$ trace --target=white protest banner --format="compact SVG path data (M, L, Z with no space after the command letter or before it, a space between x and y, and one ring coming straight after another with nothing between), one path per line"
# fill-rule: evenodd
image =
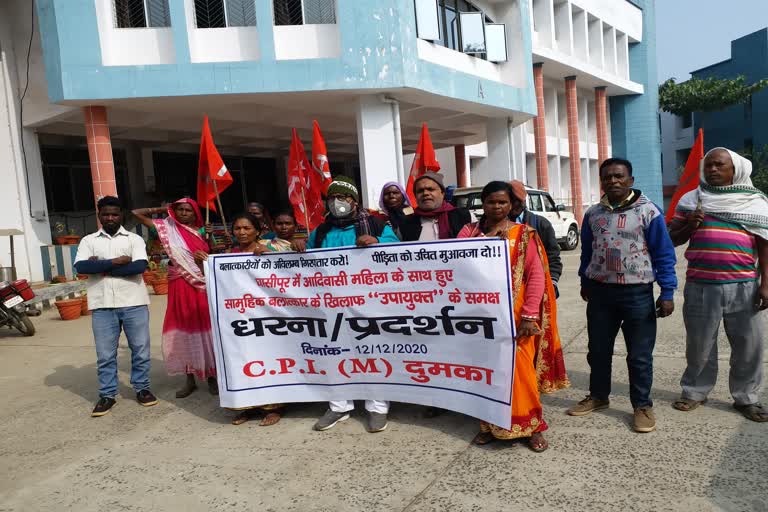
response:
M210 257L207 264L208 292L213 327L221 406L235 408L274 403L361 399L388 400L429 405L464 413L509 429L515 348L509 258L506 242L495 239L467 239L421 243L410 243L316 250L305 253L229 254Z

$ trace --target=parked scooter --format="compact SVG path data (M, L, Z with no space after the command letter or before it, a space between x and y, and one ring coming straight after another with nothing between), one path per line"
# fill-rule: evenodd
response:
M16 329L26 336L33 336L35 333L35 326L27 316L25 302L31 300L36 296L26 280L18 280L13 282L5 281L0 282L0 326L8 326Z

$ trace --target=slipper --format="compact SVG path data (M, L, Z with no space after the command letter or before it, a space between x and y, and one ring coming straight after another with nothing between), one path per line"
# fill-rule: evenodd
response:
M281 414L278 412L269 412L258 425L263 427L275 425L279 422L281 418Z
M549 448L548 442L541 433L534 433L528 440L528 446L533 452L540 453L545 451Z
M491 432L480 432L472 439L472 444L480 446L488 444L496 441L496 439Z
M752 421L759 422L768 422L768 412L760 403L751 404L745 405L734 404L733 407L737 410L746 418Z
M692 411L699 407L700 405L704 405L708 400L706 399L699 401L687 398L681 398L672 403L673 408L680 411L687 412Z

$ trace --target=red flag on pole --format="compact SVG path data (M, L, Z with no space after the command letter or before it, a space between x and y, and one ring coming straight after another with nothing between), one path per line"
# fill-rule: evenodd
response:
M415 180L426 172L431 171L439 172L440 168L440 164L436 159L434 147L433 147L426 123L423 123L420 137L413 162L411 167L406 189L407 193L412 205L416 204L413 188Z
M198 174L197 195L197 201L201 208L207 208L216 212L215 202L217 197L216 190L221 193L232 184L233 179L226 167L214 143L210 130L207 114L204 118L200 147ZM216 182L216 187L215 189L212 182Z
M292 139L290 149L288 167L288 190L289 200L292 205L297 221L302 224L310 231L314 230L324 220L323 215L324 208L319 188L311 189L308 174L312 172L304 147L295 128L292 131Z
M665 215L666 222L669 223L673 218L676 206L683 195L695 189L699 186L700 178L700 163L704 156L703 130L700 127L697 137L688 157L685 168Z
M310 174L310 188L314 190L319 190L323 196L332 181L327 153L326 145L317 121L313 120L312 157L312 167L315 172Z

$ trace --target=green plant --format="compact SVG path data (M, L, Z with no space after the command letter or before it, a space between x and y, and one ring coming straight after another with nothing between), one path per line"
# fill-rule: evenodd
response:
M747 84L744 75L732 79L716 78L693 78L678 84L674 78L670 78L659 86L659 106L663 111L684 117L694 112L708 112L721 110L729 106L746 102L751 96L768 86L768 79L763 79L752 84Z
M66 229L66 225L62 222L58 222L54 224L54 231L55 233L60 235L64 233Z
M743 156L751 160L753 164L753 171L751 177L754 186L768 195L768 144L760 148L745 149L738 152Z

